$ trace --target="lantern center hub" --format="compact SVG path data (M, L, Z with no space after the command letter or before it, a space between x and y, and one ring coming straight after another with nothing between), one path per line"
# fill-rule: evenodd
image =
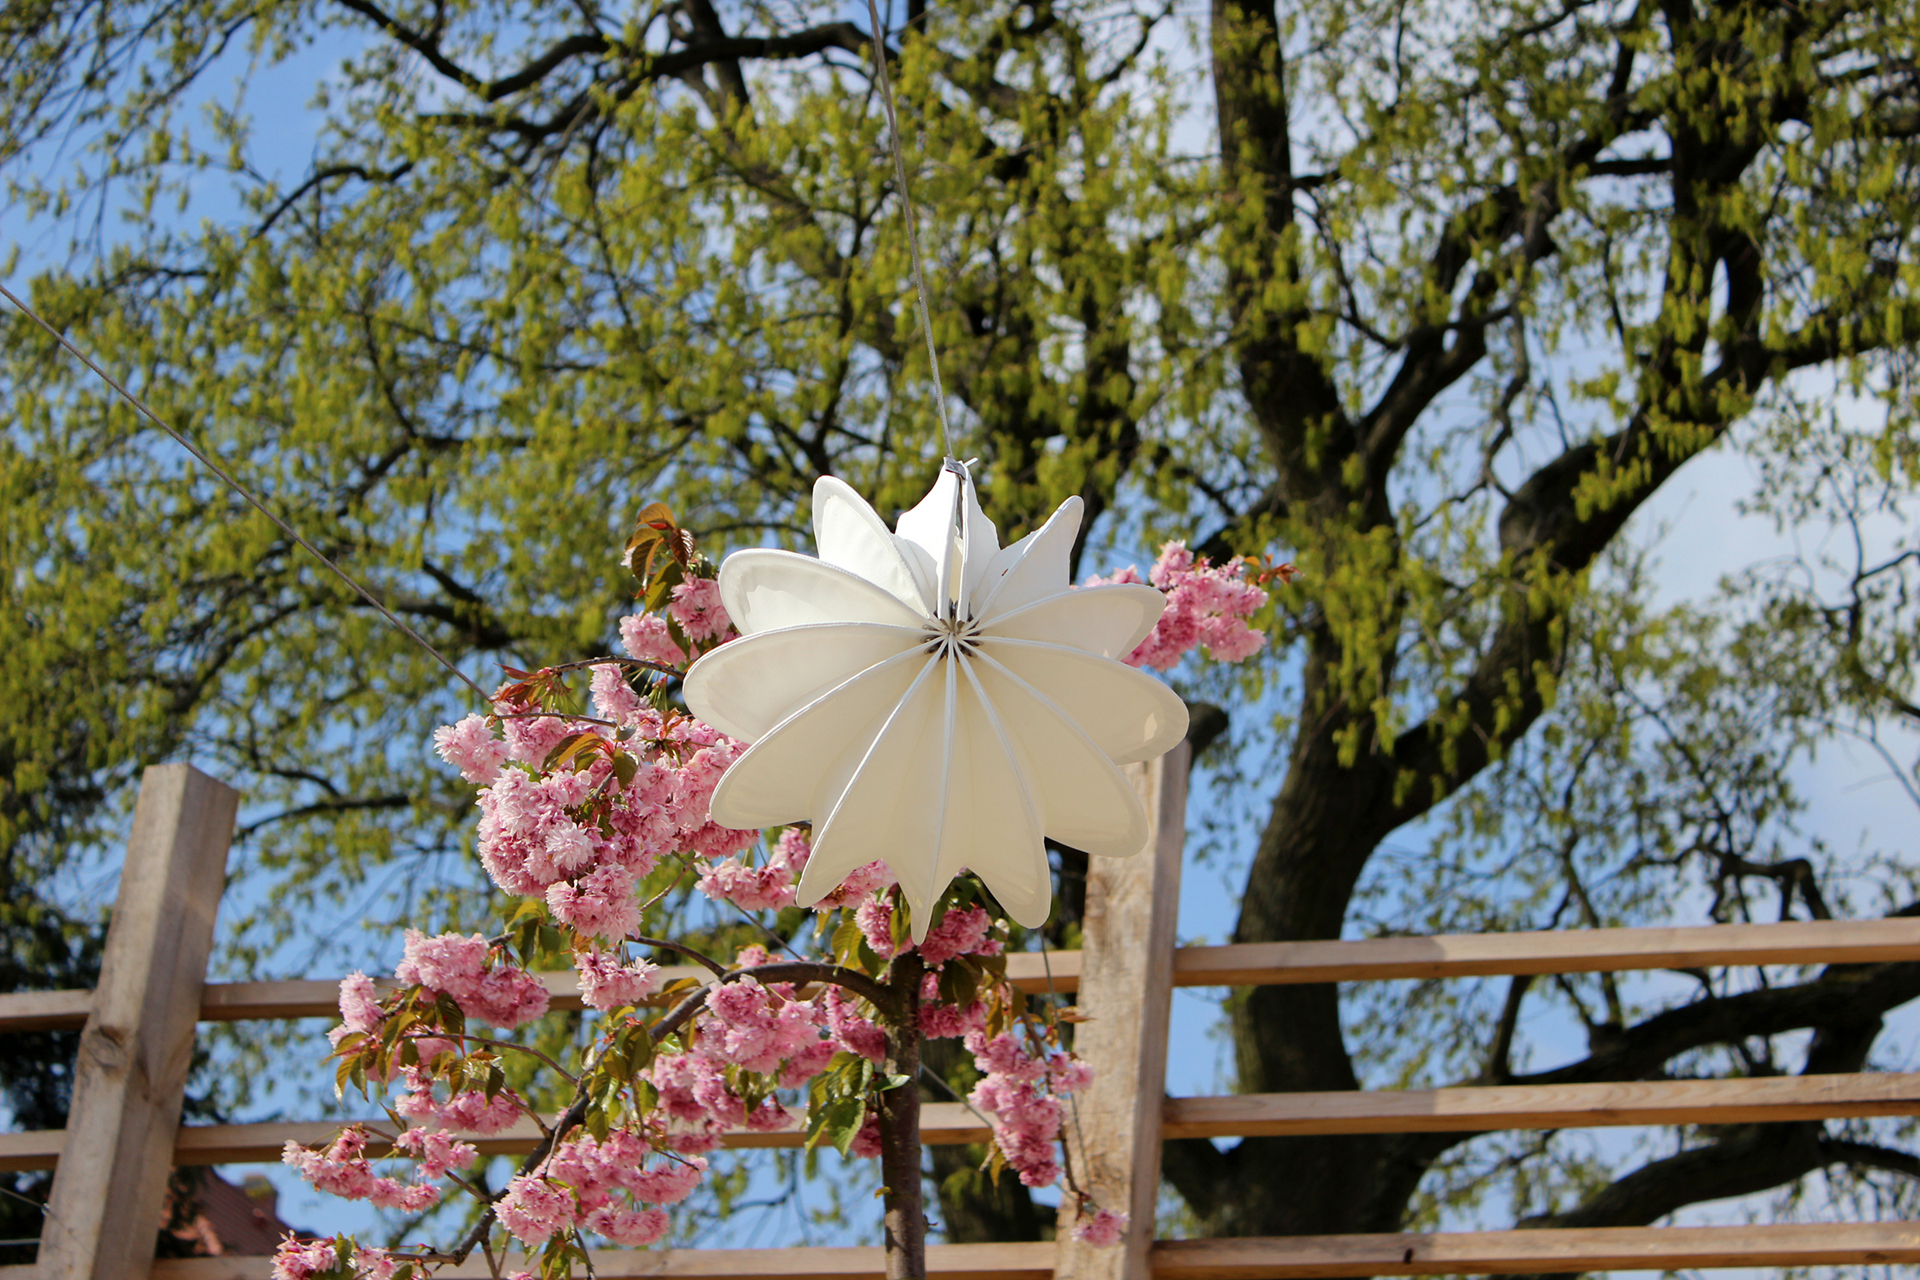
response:
M980 630L972 618L941 617L928 620L925 627L926 644L929 651L941 657L958 657L971 655L978 646Z

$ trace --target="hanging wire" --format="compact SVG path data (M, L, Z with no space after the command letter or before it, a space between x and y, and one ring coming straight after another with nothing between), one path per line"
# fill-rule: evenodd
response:
M142 400L104 370L15 294L0 284L0 294L51 336L59 345L83 363L122 398L300 546L377 611L381 617L417 645L476 694L483 705L492 706L487 693L407 623L394 614L364 586L297 531L208 454L165 421Z
M917 231L917 218L911 197L895 103L887 61L884 31L876 0L867 0L872 30L871 41L879 86L889 128L889 141L899 189L916 290L919 316L928 351L936 407L940 424L946 461L954 461L955 455L931 323L928 291Z
M1077 1093L1070 1092L1067 1096L1076 1142L1084 1160L1088 1150L1082 1127ZM1049 996L1056 1008L1060 1007L1060 997L1055 985L1044 934L1040 934L1040 954L1047 983ZM1083 1205L1086 1198L1085 1189L1078 1185L1080 1178L1070 1176L1070 1181L1074 1183L1073 1189L1081 1195Z

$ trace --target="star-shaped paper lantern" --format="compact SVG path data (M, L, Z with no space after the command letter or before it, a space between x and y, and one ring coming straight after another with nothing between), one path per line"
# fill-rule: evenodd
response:
M891 530L846 483L823 477L813 489L817 559L770 548L735 551L719 570L720 594L742 637L699 658L685 678L687 704L702 720L753 745L728 769L711 798L713 820L738 829L812 820L812 852L797 890L802 906L818 902L861 865L883 859L903 887L916 943L922 939L937 898L962 869L976 873L1016 922L1038 928L1051 912L1051 883L1043 836L1096 855L1139 853L1149 837L1145 807L1117 765L1156 758L1182 739L1189 722L1184 704L1166 685L1119 662L1151 630L1165 606L1161 592L1139 583L1071 589L1068 567L1084 504L1070 497L1040 530L1003 549L963 465L949 461L929 495Z

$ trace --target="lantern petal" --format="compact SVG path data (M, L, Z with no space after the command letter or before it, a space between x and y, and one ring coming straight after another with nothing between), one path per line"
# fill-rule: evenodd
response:
M1090 854L1129 856L1142 851L1148 835L1144 804L1118 767L1050 698L980 650L972 660L987 695L1023 755L1024 771L1038 803L1047 836Z
M1052 910L1052 879L1044 845L1044 825L1037 801L1022 773L1020 753L993 707L970 660L960 662L965 677L959 721L961 748L956 751L955 830L946 848L965 850L964 859L942 858L956 873L961 865L978 875L1005 912L1025 928L1044 926Z
M724 733L749 742L757 741L790 715L865 670L917 646L926 638L922 629L858 622L811 624L746 635L702 655L686 673L683 692L689 709L696 717Z
M928 573L932 563L919 548L896 537L869 504L848 485L834 477L822 477L815 482L813 493L813 524L819 559L845 569L871 582L923 614L932 613L936 604L933 584Z
M1068 498L1041 528L998 552L989 563L974 603L973 615L984 623L998 616L1069 590L1072 548L1081 524L1084 502L1076 496Z
M952 532L957 488L962 483L954 471L943 469L929 494L912 509L900 515L896 527L899 537L924 549L937 573L943 559L953 555L957 560L949 569L958 571L959 589L957 594L965 612L999 547L996 527L981 508L970 479L958 493L966 541L956 551Z
M909 908L909 931L915 947L924 941L936 900L962 864L963 845L971 836L962 806L972 803L967 786L955 777L958 724L957 661L949 655L939 660L938 690L939 713L924 730L923 744L933 749L912 768L931 768L930 793L925 797L932 839L923 846L904 846L887 857ZM952 869L942 873L949 852L954 854Z
M1178 743L1187 731L1189 718L1185 703L1169 686L1135 669L1077 648L985 635L980 642L988 655L1033 687L1041 690L1118 765L1157 758Z
M940 741L942 681L937 678L943 660L935 658L923 665L863 752L848 752L841 763L853 762L843 786L838 786L839 769L825 791L837 791L824 815L816 812L811 852L796 892L799 905L810 905L838 887L852 871L875 860L885 860L898 878L903 862L911 875L913 856L926 856L937 839L938 825L933 803L941 789L940 769L944 746Z
M916 628L923 626L926 617L893 595L849 570L791 552L755 548L734 552L723 562L719 577L722 600L734 624L743 636L776 629L816 623L869 622Z
M714 821L739 830L809 819L819 821L828 814L885 723L931 660L912 650L879 663L805 704L762 736L726 770L716 787L708 810Z
M1107 658L1123 659L1152 631L1166 605L1165 595L1146 584L1114 584L1070 590L983 621L980 627L984 634L1037 641L1076 648Z

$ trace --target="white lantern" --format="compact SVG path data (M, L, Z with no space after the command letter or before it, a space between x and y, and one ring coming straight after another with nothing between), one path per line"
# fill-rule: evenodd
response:
M1005 549L981 508L965 465L949 460L928 496L890 531L868 503L838 479L822 478L814 487L814 526L819 559L767 548L736 551L721 564L719 591L741 637L699 658L685 679L687 705L703 721L752 745L723 776L710 803L713 820L738 829L812 820L812 852L797 890L802 906L818 902L861 865L884 859L910 906L914 941L921 942L937 898L961 870L975 872L1015 921L1038 928L1051 914L1051 880L1042 837L1094 854L1125 856L1141 851L1149 835L1144 807L1118 765L1158 757L1185 736L1188 712L1171 688L1119 661L1150 632L1166 603L1160 591L1140 583L1071 589L1068 567L1084 504L1070 497L1043 527Z

